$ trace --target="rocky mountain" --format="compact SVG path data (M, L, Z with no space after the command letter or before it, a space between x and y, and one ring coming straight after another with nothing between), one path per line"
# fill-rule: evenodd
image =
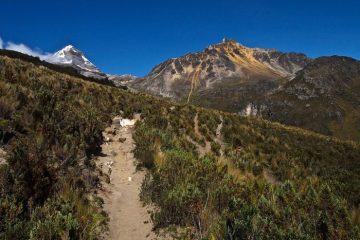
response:
M45 61L55 64L64 66L68 66L72 67L78 71L81 74L87 77L90 77L100 79L106 79L107 75L99 70L95 65L88 60L82 52L73 46L69 45L58 51L51 56L45 59Z
M266 118L288 124L302 127L326 134L335 136L345 139L349 139L360 140L360 61L347 57L331 56L333 57L321 57L316 59L302 70L298 72L293 80L287 83L280 89L274 93L248 105L248 114L261 115Z
M201 52L188 54L182 57L170 59L156 66L145 78L136 80L131 83L132 87L137 89L146 91L153 94L172 98L180 101L195 102L199 100L204 101L213 101L213 97L219 97L219 88L222 96L227 98L229 94L254 92L254 94L266 94L278 88L285 79L291 79L297 71L301 69L312 60L303 54L293 53L283 53L272 49L250 48L244 46L237 42L225 38L222 43L212 45ZM234 107L229 106L231 110ZM233 103L237 104L238 100Z
M246 115L258 116L286 124L302 127L321 133L345 139L360 140L360 62L352 58L335 56L310 59L303 54L295 53L283 53L272 49L248 48L232 40L225 40L221 43L210 46L202 52L188 54L182 57L170 59L156 66L145 78L132 80L127 82L130 87L156 95L170 98L174 100Z

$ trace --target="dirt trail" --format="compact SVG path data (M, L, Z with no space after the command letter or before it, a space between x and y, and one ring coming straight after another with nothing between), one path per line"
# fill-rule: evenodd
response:
M216 132L216 141L223 144L222 138L221 136L221 132L223 125L223 119L222 115L219 115L220 121L220 122L217 127Z
M6 154L6 153L1 147L0 150L0 166L2 164L6 164L6 158L5 160Z
M155 239L156 235L152 232L152 225L148 211L143 205L139 198L140 187L145 174L145 171L136 171L136 161L133 155L134 143L132 138L133 126L121 127L120 124L113 124L111 128L107 128L103 134L107 141L102 147L104 156L99 157L99 161L98 166L102 168L103 172L110 175L110 183L103 183L104 190L99 194L104 200L104 210L108 213L110 218L109 227L109 233L104 239L119 240L132 240Z
M199 125L198 114L197 112L194 118L194 131L198 138L203 138L205 141L205 146L203 146L198 143L192 139L188 136L187 137L188 141L189 141L194 145L195 145L198 151L200 156L203 156L208 153L211 152L211 142L206 140L206 139L201 133L199 130ZM225 145L222 138L221 132L223 125L223 119L221 115L219 116L221 121L217 127L216 131L216 135L214 139L213 140L219 144L220 144L221 148L220 150L220 154L222 157L223 153L224 145Z
M198 143L192 139L188 136L187 137L188 141L189 141L194 145L197 147L198 151L200 156L203 156L208 153L211 152L211 143L204 138L199 129L198 113L197 112L194 118L194 131L197 136L197 137L205 139L205 145L206 146L203 146Z
M213 140L216 142L221 146L220 152L220 156L223 156L223 150L225 146L221 133L223 126L223 118L221 114L220 116L219 114L220 122L217 127L216 132L216 138Z

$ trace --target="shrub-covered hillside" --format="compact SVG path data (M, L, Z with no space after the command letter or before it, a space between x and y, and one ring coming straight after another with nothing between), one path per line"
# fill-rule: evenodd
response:
M149 173L143 184L142 197L144 201L151 201L158 206L153 218L156 228L175 226L182 238L197 239L359 239L360 213L360 147L358 143L341 141L299 129L250 118L168 102L149 96L91 82L51 70L41 65L7 57L0 57L0 148L5 149L7 164L0 164L0 239L98 239L106 228L107 217L101 210L102 201L94 193L100 184L94 158L101 150L102 137L101 133L115 115L121 114L129 116L136 112L141 113L142 121L138 122L133 136L136 143L135 155L139 161L139 165L149 169Z
M92 156L97 154L101 151L100 146L102 142L102 131L110 121L112 115L117 114L121 110L128 114L139 111L141 107L146 105L146 101L141 96L131 95L123 90L97 84L50 70L44 66L6 57L0 57L0 147L7 152L7 164L0 166L0 239L96 239L106 226L106 217L101 211L101 201L91 194L95 187L99 184Z
M189 238L232 239L359 239L360 214L359 209L360 197L360 145L352 142L344 142L300 129L287 127L254 118L243 118L232 114L218 113L208 110L180 106L171 111L164 110L163 117L160 125L156 116L146 118L144 122L138 125L135 137L137 144L136 156L147 166L151 166L152 176L143 184L143 197L154 202L162 208L154 217L158 228L171 225L194 226L195 235ZM202 135L196 144L187 137L195 131L191 126L197 112ZM223 119L222 128L223 142L219 141L212 129L218 128L220 114ZM205 145L210 140L211 151L202 156L201 147L197 149L196 145ZM149 151L153 157L149 158Z

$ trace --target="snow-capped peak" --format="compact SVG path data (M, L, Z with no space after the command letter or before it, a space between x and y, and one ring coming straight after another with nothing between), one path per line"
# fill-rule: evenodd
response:
M55 53L51 56L46 59L45 60L51 63L59 65L71 66L72 67L79 71L82 75L89 77L100 78L106 78L106 74L102 73L96 66L87 59L83 53L72 45L67 45L67 46L60 50Z
M60 50L53 55L55 55L63 57L68 53L73 52L77 53L78 52L80 51L78 50L72 45L67 45L67 46Z
M67 45L67 46L63 48L63 50L67 50L74 49L76 48L74 46L70 44L71 45Z

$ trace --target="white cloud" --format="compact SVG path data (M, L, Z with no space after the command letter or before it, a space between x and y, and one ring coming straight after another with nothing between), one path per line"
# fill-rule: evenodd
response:
M0 49L4 49L11 50L19 52L36 57L38 57L43 60L45 60L50 57L53 55L50 53L45 53L40 50L36 50L32 49L24 44L20 43L19 44L12 42L4 42L0 36Z
M20 52L29 55L33 56L38 57L43 60L51 56L53 54L47 53L43 53L42 51L34 50L24 44L21 43L19 44L11 42L7 42L5 45L4 43L5 49Z

